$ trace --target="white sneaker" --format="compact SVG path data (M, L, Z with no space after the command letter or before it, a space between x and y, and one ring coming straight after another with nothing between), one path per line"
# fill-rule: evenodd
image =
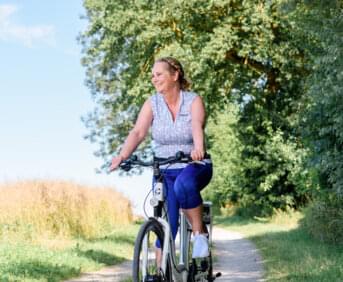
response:
M203 258L209 256L209 244L207 236L203 234L195 234L193 238L193 247L192 258Z

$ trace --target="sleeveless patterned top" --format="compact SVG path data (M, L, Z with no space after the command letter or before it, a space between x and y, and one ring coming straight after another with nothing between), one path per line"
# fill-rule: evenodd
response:
M193 148L193 140L191 122L192 121L191 114L191 105L197 94L192 92L182 91L180 93L180 103L179 110L174 121L171 113L166 103L162 94L157 93L150 98L153 113L152 130L153 146L156 157L167 158L175 155L178 151L182 151L187 154L189 154ZM176 164L180 167L183 167L183 164ZM172 168L175 168L174 164Z

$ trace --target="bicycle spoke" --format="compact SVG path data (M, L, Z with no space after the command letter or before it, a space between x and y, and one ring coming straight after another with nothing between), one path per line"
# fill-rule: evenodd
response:
M157 261L156 252L156 242L159 240L163 242L163 236L157 222L147 222L145 226L142 229L138 237L136 242L134 260L133 271L134 281L138 281L142 282L147 281L162 281L162 275L160 271L159 262Z
M141 265L140 270L141 268L140 275L139 273L141 280L139 281L145 281L146 276L147 277L151 277L158 276L158 268L156 258L156 250L155 243L157 239L157 235L154 233L155 232L151 230L145 234L142 245L141 252L139 256L140 264Z

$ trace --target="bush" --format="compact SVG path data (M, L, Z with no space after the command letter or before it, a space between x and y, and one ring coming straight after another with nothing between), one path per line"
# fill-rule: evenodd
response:
M310 204L307 208L305 214L306 215L303 221L303 225L310 234L321 241L339 244L343 244L343 197L338 197L333 194L329 194L331 195L326 195Z

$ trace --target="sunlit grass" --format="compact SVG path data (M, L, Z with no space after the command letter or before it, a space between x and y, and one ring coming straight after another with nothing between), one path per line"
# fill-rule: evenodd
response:
M84 272L94 271L106 266L121 263L126 260L132 259L133 249L135 237L138 231L139 225L133 224L115 230L107 236L96 238L89 240L84 239L54 240L51 242L45 241L40 244L37 242L34 244L25 241L17 242L0 242L0 281L61 281L72 277L76 277L80 275Z
M100 187L95 188L82 186L71 182L55 181L24 181L0 186L0 281L59 281L80 275L82 272L96 270L104 266L116 264L132 258L134 242L139 225L133 223L132 209L129 200L112 188Z
M82 186L71 182L57 181L24 181L0 186L0 237L9 239L18 236L27 240L43 236L81 237L88 238L105 234L112 231L114 227L132 222L132 212L131 205L128 199L112 188L94 188Z
M343 273L343 246L326 244L315 240L307 234L300 224L303 217L301 213L297 212L283 213L281 212L272 218L243 219L239 217L218 217L216 221L218 225L233 231L239 232L254 242L260 251L263 258L263 263L266 271L265 276L266 281L338 281L342 281Z

